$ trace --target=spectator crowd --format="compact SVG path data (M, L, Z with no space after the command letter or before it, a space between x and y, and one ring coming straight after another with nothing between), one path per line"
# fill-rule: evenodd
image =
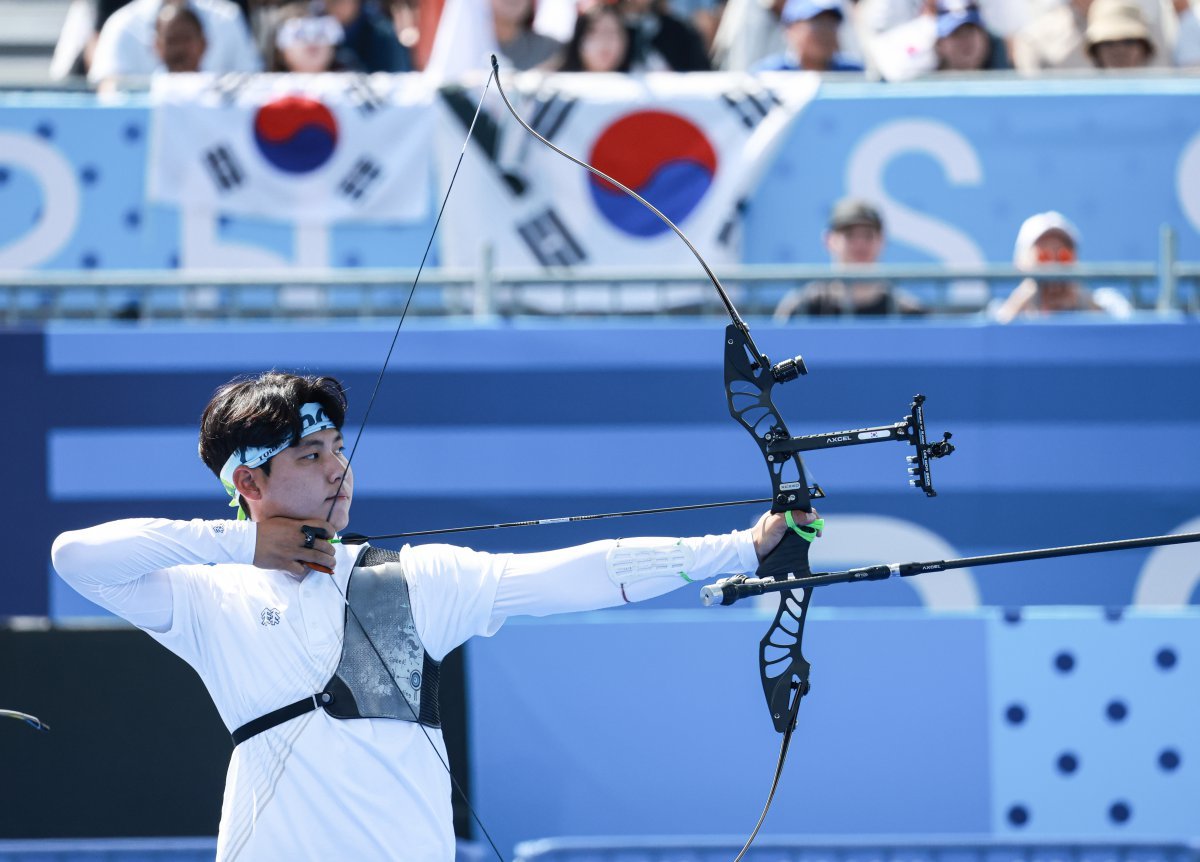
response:
M1200 67L1200 0L298 0L73 0L52 67L58 76L82 76L102 88L164 72L376 72L435 71L442 79L482 67L487 53L495 50L509 69L580 72L812 70L889 80L998 69L1033 75L1052 70Z
M1200 66L1200 22L1192 0L381 0L305 0L277 3L248 0L75 0L55 61L63 75L84 76L100 89L174 72L426 72L444 80L481 68L487 53L498 52L509 69L572 72L727 71L770 72L806 70L894 80L1005 68L1033 76L1049 70L1116 70ZM845 199L832 206L824 240L835 278L800 286L785 295L774 312L778 322L818 315L896 316L925 314L929 310L916 298L872 274L887 243L883 214L870 200ZM1060 212L1030 215L1016 234L1013 265L1026 276L1007 298L994 301L987 311L999 323L1067 311L1091 311L1126 318L1132 307L1113 289L1091 290L1069 277L1082 241L1078 229Z

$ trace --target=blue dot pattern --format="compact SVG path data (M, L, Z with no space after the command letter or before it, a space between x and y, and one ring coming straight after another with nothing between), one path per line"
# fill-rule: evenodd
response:
M1129 609L1118 618L1100 606L1093 609L1023 609L1021 626L1010 625L1008 612L995 616L989 629L988 673L990 701L999 706L992 711L991 742L992 830L998 836L1051 839L1063 835L1149 839L1194 833L1200 792L1200 773L1186 757L1188 750L1200 750L1200 722L1197 710L1200 670L1187 656L1200 654L1200 628L1192 616L1164 617Z

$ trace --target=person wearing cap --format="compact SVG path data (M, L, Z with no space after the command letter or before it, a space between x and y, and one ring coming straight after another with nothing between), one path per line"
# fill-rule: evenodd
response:
M923 313L924 309L915 299L897 290L891 283L884 281L845 281L836 280L811 282L785 295L777 307L774 315L776 322L785 322L796 316L849 314L867 316ZM823 241L835 267L871 267L877 263L884 247L883 220L878 209L867 200L848 198L840 201L833 207Z
M1094 65L1103 69L1118 69L1141 68L1149 66L1155 52L1150 31L1140 6L1136 0L1094 0L1089 10L1086 34L1087 52Z
M593 610L641 601L719 574L754 571L790 529L811 542L822 526L815 513L764 514L752 529L701 537L623 538L534 553L487 553L441 543L408 545L394 552L344 538L358 484L342 436L348 406L344 385L334 378L270 372L230 380L216 391L201 415L198 453L238 517L129 518L62 533L54 542L51 559L58 574L85 597L134 625L191 665L200 676L233 740L215 855L217 860L353 860L357 862L452 862L456 856L451 787L437 704L441 660L459 644L496 633L509 617Z
M1003 302L996 307L993 316L998 323L1010 323L1020 317L1034 317L1063 312L1104 312L1117 317L1127 317L1133 309L1123 296L1111 288L1102 288L1094 292L1090 291L1079 282L1058 277L1030 277L1024 279ZM1029 216L1021 226L1014 247L1014 265L1020 270L1034 272L1045 267L1068 266L1076 263L1080 237L1077 227L1061 213L1053 210Z
M1035 74L1048 69L1089 69L1097 66L1087 33L1093 0L1071 0L1042 10L1014 35L1012 42L1013 65L1023 74ZM1150 55L1144 64L1150 67L1166 66L1187 67L1200 65L1200 21L1192 0L1172 0L1175 22L1166 20L1169 15L1157 0L1137 0L1138 13L1100 11L1099 18L1108 18L1107 28L1129 30L1139 42L1144 36L1150 47ZM1119 29L1111 25L1123 16L1129 18L1134 24L1125 23ZM1174 39L1166 37L1169 30L1174 30ZM1104 26L1093 33L1102 36ZM1119 68L1106 63L1103 68ZM1133 50L1140 54L1140 47Z
M840 0L787 0L780 18L787 47L785 51L768 57L752 67L751 72L778 71L863 72L863 66L841 55L838 31L844 19Z
M935 52L938 71L962 72L1009 68L1008 58L1002 41L989 32L986 28L978 6L971 0L943 0L937 7Z

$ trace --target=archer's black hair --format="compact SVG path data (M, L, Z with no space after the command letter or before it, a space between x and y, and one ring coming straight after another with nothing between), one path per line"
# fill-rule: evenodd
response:
M299 441L302 430L300 410L305 403L315 402L320 404L331 421L340 429L344 424L347 402L343 383L330 376L301 376L284 372L270 371L254 376L236 378L217 389L204 410L201 418L198 449L200 457L214 474L218 475L231 454L237 449L249 446L270 447L287 438L293 445ZM269 462L262 467L269 475Z

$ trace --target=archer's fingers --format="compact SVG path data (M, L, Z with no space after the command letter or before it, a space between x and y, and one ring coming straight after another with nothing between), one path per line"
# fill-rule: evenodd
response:
M298 577L303 577L307 571L307 567L301 561L287 561L280 567L284 570Z
M293 553L293 559L300 563L332 569L335 563L335 555L331 552L326 552L319 548L307 549L302 547Z

